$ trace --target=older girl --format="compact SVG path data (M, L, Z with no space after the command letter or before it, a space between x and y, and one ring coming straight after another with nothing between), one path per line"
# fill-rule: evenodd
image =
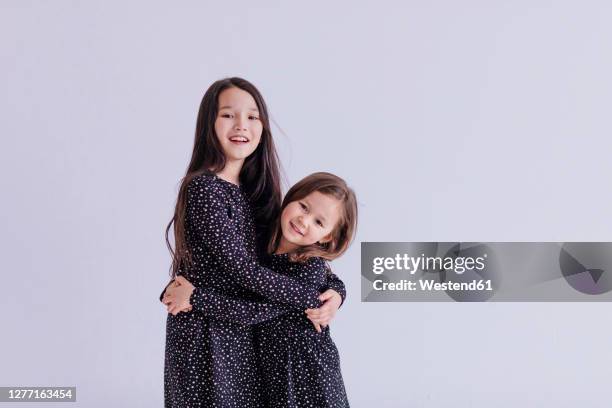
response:
M172 276L182 275L195 285L191 298L194 304L209 302L206 292L235 296L239 300L261 301L266 298L280 303L265 308L268 313L281 313L291 306L304 309L321 307L320 291L291 278L260 266L258 262L258 241L262 246L268 241L269 227L280 208L280 193L277 158L271 135L266 106L260 94L252 84L240 78L228 78L214 83L204 95L198 115L193 153L186 175L181 184L174 215L166 233L172 228L175 242L174 249L169 245L173 256ZM263 407L264 403L251 328L224 320L214 319L196 311L168 315L166 335L165 379L165 407ZM333 276L326 281L338 292L343 293L343 284ZM331 290L325 295L334 299L329 309L337 309L341 296ZM169 288L168 294L171 300L173 288Z

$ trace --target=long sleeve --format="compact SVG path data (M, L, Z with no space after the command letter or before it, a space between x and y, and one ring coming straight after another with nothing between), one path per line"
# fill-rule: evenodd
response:
M191 304L195 310L207 316L218 319L227 320L245 325L252 325L273 319L283 314L296 310L296 308L289 305L274 303L269 303L245 300L224 295L207 288L196 288L190 299Z
M196 177L190 183L187 190L187 223L191 225L196 235L196 239L204 245L204 249L209 252L218 259L223 272L229 274L236 283L249 290L265 297L273 301L292 305L303 309L319 307L321 303L318 299L319 291L315 288L302 284L291 278L276 273L259 265L247 249L245 244L237 232L226 205L226 199L219 189L214 183L214 179L205 177ZM200 290L195 290L192 296L195 303L199 302L198 297L202 295Z
M334 274L332 273L327 276L326 285L326 289L331 289L337 292L341 296L342 300L341 306L343 304L346 298L346 290L344 282Z
M298 310L293 306L278 303L260 302L226 296L207 288L195 288L189 302L195 310L210 317L223 320L226 320L245 325L252 325L273 319L288 312ZM170 281L163 290L158 299L162 301L167 288L174 281Z

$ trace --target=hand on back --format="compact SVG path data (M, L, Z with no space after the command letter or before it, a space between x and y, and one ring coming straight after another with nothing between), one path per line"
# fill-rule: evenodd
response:
M192 310L192 306L190 303L190 298L193 291L194 287L189 281L182 276L177 276L167 287L162 301L167 307L168 312L175 316L181 312L188 312Z
M308 318L313 324L317 332L322 332L322 327L326 327L334 317L342 302L342 298L337 292L332 289L328 289L319 296L319 300L324 303L322 306L316 309L307 309L305 312Z

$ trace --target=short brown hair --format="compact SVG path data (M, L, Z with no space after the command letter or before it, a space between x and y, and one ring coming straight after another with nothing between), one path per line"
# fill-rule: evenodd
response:
M281 206L281 213L289 203L300 200L315 191L335 198L341 202L342 213L338 222L331 233L331 241L324 243L318 243L298 248L290 257L291 261L303 262L312 257L320 257L327 260L333 260L342 255L348 248L353 239L356 230L358 213L355 193L346 183L343 179L330 173L318 172L305 177L293 186L286 194ZM279 214L272 229L271 239L268 246L268 252L273 253L279 246L282 233Z

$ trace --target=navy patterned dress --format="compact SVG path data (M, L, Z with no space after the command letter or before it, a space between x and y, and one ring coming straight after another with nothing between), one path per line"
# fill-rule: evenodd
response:
M263 375L267 406L277 408L283 407L300 408L345 408L349 405L340 369L340 363L338 351L330 335L329 325L321 333L317 332L302 310L293 311L255 326L255 341L260 365ZM272 270L284 273L316 288L325 286L328 274L325 262L319 258L312 258L304 263L292 263L286 255L272 255L270 266Z
M194 311L167 317L164 380L165 384L164 395L165 407L265 407L263 384L256 354L252 327L233 321L229 317L245 314L258 316L263 320L271 319L296 308L302 310L320 306L318 289L290 277L260 266L257 259L253 218L248 200L240 187L212 175L203 175L195 178L188 184L186 211L186 239L193 258L193 266L180 273L196 287L190 299ZM328 286L345 296L343 283L333 276L328 279ZM217 313L229 318L223 319L212 317ZM217 294L221 300L214 300Z
M341 373L338 350L330 336L329 327L324 328L321 334L317 332L302 310L293 307L278 316L268 308L272 305L246 301L207 291L208 304L198 305L204 314L220 319L233 321L246 325L254 325L254 338L258 361L263 381L266 406L272 408L345 408L349 406ZM267 265L273 270L286 275L314 288L322 288L326 286L329 274L326 263L321 258L312 258L303 263L291 262L287 254L269 256Z

